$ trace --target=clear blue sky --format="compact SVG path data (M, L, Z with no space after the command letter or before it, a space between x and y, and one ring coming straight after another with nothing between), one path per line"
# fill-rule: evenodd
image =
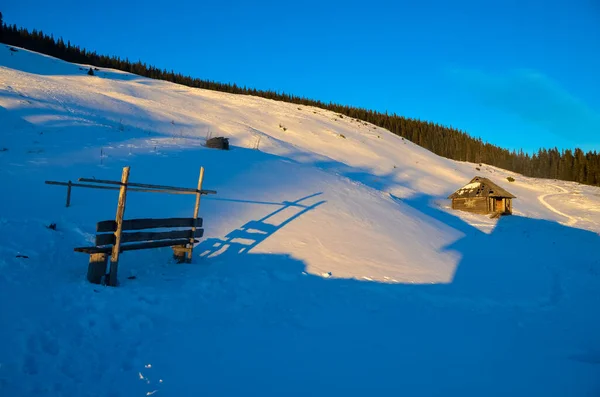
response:
M185 1L174 2L154 1L19 0L5 2L0 6L5 22L45 31L97 52L139 60L196 77L264 89L273 89L317 99L369 108L454 126L497 145L530 151L540 147L581 148L600 151L600 0L486 0L362 1Z

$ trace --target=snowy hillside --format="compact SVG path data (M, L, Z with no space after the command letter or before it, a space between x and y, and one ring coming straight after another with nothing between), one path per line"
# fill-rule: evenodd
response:
M600 392L600 189L561 181L528 178L490 166L458 162L442 158L380 128L321 109L185 87L112 70L95 70L95 76L87 76L88 67L0 45L0 300L0 396L50 395L54 396L341 395L472 396L599 396ZM114 217L117 192L74 188L71 208L65 208L65 188L45 185L44 180L119 179L123 165L131 165L131 182L195 187L200 166L206 169L204 187L219 194L202 198L201 210L206 234L196 248L193 264L175 264L169 248L124 253L120 261L120 286L114 289L90 284L85 280L88 257L72 248L92 244L96 222ZM488 177L515 195L514 215L497 219L452 211L447 196L477 175ZM191 216L194 197L132 193L128 196L126 218ZM231 151L219 151L203 147L206 135L230 137ZM57 231L45 227L56 222Z

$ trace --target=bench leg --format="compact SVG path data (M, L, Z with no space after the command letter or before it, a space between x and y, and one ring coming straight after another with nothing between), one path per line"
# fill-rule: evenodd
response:
M101 284L102 280L106 273L108 257L106 253L93 253L95 254L90 254L90 258L88 268L87 279L92 283L97 284Z
M173 254L174 259L179 263L192 263L190 262L192 261L187 258L187 253L191 250L184 245L178 245L176 246L172 246Z

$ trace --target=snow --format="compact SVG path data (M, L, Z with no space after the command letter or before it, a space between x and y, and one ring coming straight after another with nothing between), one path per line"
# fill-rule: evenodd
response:
M562 181L529 178L493 167L443 159L378 127L316 108L196 89L103 69L87 77L87 65L75 65L20 49L15 54L0 45L0 149L0 181L3 187L0 221L0 392L6 396L265 395L459 395L464 396L597 395L600 391L600 331L599 308L600 189ZM117 289L89 284L85 279L88 256L73 252L73 247L92 243L96 222L115 217L116 192L74 188L71 208L64 208L65 188L45 185L44 180L118 179L124 165L131 165L130 181L195 187L200 166L206 167L204 186L219 193L202 199L200 212L205 224L205 236L196 248L193 264L174 264L169 248L123 253ZM513 216L497 219L452 211L446 197L476 175L486 176L515 195ZM127 200L126 218L191 216L194 197L131 193ZM206 134L229 136L232 151L213 150L202 147ZM56 232L46 227L56 222Z
M480 182L474 182L466 185L462 188L459 190L472 190L477 188L481 185Z
M457 190L457 194L460 195L462 195L471 191L477 188L481 185L480 182L472 182L474 183L470 183Z

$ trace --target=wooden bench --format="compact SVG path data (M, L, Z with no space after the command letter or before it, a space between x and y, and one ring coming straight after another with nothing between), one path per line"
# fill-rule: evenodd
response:
M180 263L184 262L191 263L193 244L199 242L195 238L203 237L202 218L165 218L163 219L139 219L123 220L121 229L119 249L119 253L126 251L166 247L172 247L175 259ZM97 223L95 242L94 246L74 248L74 251L85 253L90 255L87 278L92 283L101 284L104 277L106 285L116 285L116 280L110 280L109 274L116 275L116 271L107 273L107 265L109 256L118 260L118 253L114 253L117 234L117 221L110 220ZM161 229L165 228L185 228L180 230L128 232L132 230Z

